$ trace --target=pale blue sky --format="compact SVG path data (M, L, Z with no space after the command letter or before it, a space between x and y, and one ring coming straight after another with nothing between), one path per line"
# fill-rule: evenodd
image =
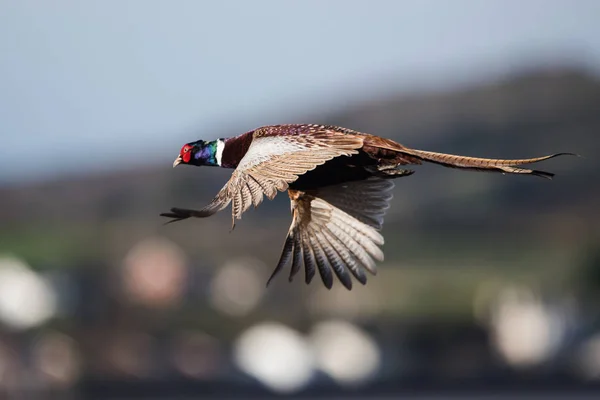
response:
M286 120L321 108L340 108L355 100L380 94L383 90L437 88L495 76L509 70L530 57L552 60L571 57L600 72L600 1L589 0L479 0L351 1L347 0L257 1L66 1L0 0L0 182L51 176L70 170L98 169L155 159L170 168L170 161L186 139L217 137L229 126L244 129L270 123L310 121Z

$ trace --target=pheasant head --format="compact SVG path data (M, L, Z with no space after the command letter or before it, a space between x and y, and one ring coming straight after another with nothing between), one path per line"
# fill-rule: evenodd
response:
M198 141L187 143L182 147L178 156L173 163L173 168L180 164L185 164L197 166L221 166L220 160L223 147L223 140L208 141L198 140Z

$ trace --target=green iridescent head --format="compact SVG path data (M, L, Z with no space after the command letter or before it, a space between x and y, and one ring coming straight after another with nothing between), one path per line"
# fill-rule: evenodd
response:
M174 167L180 164L185 164L199 166L220 166L220 156L222 152L223 145L223 141L221 139L213 141L206 141L200 140L188 143L183 146L178 156L173 165Z

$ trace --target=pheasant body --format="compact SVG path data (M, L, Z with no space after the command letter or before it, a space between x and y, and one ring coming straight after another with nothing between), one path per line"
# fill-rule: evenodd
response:
M529 159L509 160L490 159L451 155L408 148L392 140L336 126L305 124L263 126L235 137L206 142L201 140L184 145L173 165L217 166L234 169L231 178L208 205L200 210L174 208L161 216L173 218L172 222L194 217L202 218L210 216L232 204L232 227L247 209L260 204L265 196L272 200L279 191L288 191L291 203L292 221L279 261L268 283L291 260L290 282L304 265L306 283L310 283L317 271L326 287L332 288L334 274L348 290L352 287L351 275L364 285L367 280L365 270L375 275L377 261L382 261L384 239L380 233L385 212L392 197L393 179L410 175L414 172L402 166L427 162L436 163L447 167L514 174L528 174L551 178L553 173L517 167L569 153L561 153Z

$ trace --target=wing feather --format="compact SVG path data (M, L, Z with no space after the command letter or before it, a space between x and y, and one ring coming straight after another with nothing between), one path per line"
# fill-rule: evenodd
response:
M299 271L302 265L303 259L303 247L302 242L298 236L294 235L294 242L293 257L292 261L293 261L289 276L289 281L291 282L295 276Z
M329 241L328 236L321 232L318 236L320 245L327 257L328 262L331 268L338 279L342 284L345 287L350 291L352 287L352 283L350 275L346 269L343 261L333 247Z
M242 184L241 190L242 206L241 211L242 213L249 209L252 205L252 201L253 197L251 192L250 189L251 180L248 180L243 186Z
M199 210L186 209L182 208L171 208L170 212L166 213L161 213L160 216L169 218L173 218L172 220L167 222L167 224L193 217L198 218L203 218L211 216L227 207L230 203L231 199L227 193L227 185L225 185L208 205Z
M262 202L263 196L263 191L260 185L255 179L253 178L248 181L248 187L250 190L252 198L252 204L256 207Z
M331 289L333 284L332 269L331 265L325 252L319 242L317 238L317 234L311 231L311 234L309 234L309 240L312 248L315 254L315 258L320 275L323 283L326 288Z
M282 269L289 261L292 257L294 245L294 241L291 235L288 234L282 252L280 259L277 265L267 282L267 287L271 281Z
M349 290L352 288L352 275L360 283L365 284L367 280L366 271L376 275L376 261L382 261L384 257L381 247L385 241L378 230L382 228L384 211L389 207L391 185L381 183L382 178L368 178L370 179L342 187L330 187L313 191L309 193L289 189L293 217L286 242L294 239L294 248L302 246L302 257L296 256L290 272L290 277L296 275L301 267L300 258L304 264L307 283L311 282L317 268L325 286L330 288L332 284L332 274L336 275L341 284ZM282 264L283 253L277 268ZM355 192L366 194L358 197ZM335 203L347 209L337 208Z
M308 285L312 280L315 274L317 267L316 268L317 263L315 257L315 253L310 242L309 236L306 232L302 232L302 242L304 259L305 271L305 281Z
M365 274L360 263L352 256L345 243L342 243L339 239L334 233L329 230L323 231L323 233L329 243L342 261L345 265L360 283L365 284L367 279Z
M335 225L328 230L334 235L341 240L345 247L351 252L353 257L358 261L368 270L373 273L375 272L376 268L375 261L371 257L369 253L362 247L360 243L351 236L351 234L348 234L346 229L341 228Z

